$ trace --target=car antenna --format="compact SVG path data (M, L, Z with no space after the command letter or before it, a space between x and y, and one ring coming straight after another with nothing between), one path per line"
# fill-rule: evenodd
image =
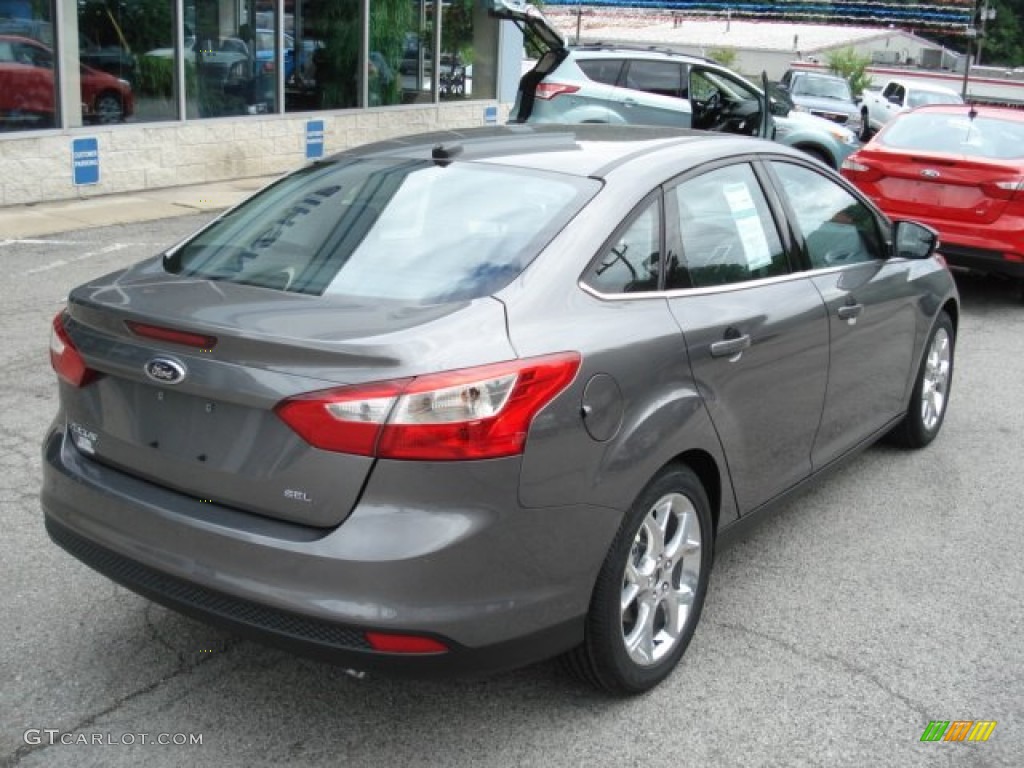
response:
M442 144L435 145L432 150L431 155L436 165L441 167L445 167L451 163L451 160L463 152L463 146L457 143L446 146Z

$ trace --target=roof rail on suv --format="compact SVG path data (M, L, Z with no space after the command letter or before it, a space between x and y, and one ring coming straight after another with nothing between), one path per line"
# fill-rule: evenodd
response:
M695 61L710 62L714 61L705 57L676 50L662 46L649 45L645 46L641 45L599 41L591 43L587 43L568 46L574 51L614 51L618 50L636 52L647 52L675 56Z

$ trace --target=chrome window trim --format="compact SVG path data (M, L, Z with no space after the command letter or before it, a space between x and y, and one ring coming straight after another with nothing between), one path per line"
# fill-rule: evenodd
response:
M805 279L863 267L869 264L880 264L888 261L884 259L873 259L869 261L818 269L812 269L788 273L788 274L756 279L723 285L655 291L615 294L607 294L597 290L580 279L577 284L584 292L602 301L619 301L641 299L667 299L691 296L710 295L718 293L733 292L766 285L778 284L798 279Z

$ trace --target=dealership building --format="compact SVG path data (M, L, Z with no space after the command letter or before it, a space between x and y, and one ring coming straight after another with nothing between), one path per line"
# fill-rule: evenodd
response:
M521 73L522 38L516 26L490 18L481 0L0 0L0 206L279 173L296 167L307 159L365 142L426 130L473 126L505 121Z

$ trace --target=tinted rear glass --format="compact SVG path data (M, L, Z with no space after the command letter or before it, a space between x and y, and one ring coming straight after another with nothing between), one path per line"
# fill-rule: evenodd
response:
M610 85L616 85L623 65L623 60L598 58L599 59L577 59L577 64L590 80Z
M892 124L879 141L890 148L926 151L943 152L996 159L1024 158L1024 122L979 116L971 120L966 107L963 114L912 113L902 116Z
M494 293L515 278L600 188L595 180L538 171L457 162L444 167L430 161L391 158L385 159L353 159L313 166L288 177L240 206L165 257L165 268L173 273L309 294L332 294L433 303L470 299Z

